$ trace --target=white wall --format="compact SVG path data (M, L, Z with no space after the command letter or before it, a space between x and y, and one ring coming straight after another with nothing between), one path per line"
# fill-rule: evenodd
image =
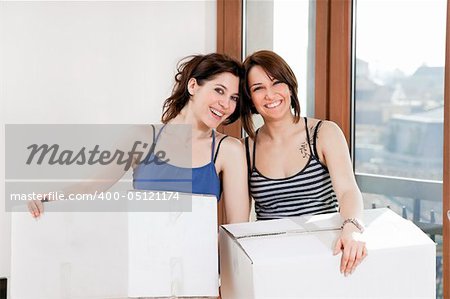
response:
M179 59L190 54L214 52L216 43L216 1L169 1L123 2L10 2L1 1L0 6L0 97L1 101L0 120L2 126L0 140L5 139L4 123L152 123L159 121L163 100L170 94L176 63ZM4 184L0 188L0 277L10 275L10 215L4 212ZM5 170L4 155L4 142L0 142L0 168ZM0 178L4 182L4 170Z

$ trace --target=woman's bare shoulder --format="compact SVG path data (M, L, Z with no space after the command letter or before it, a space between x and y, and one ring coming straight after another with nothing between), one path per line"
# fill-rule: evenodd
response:
M217 136L217 140L221 141L219 157L224 157L225 159L223 160L228 160L233 161L233 159L229 159L230 157L237 158L243 153L243 144L240 139L230 136L225 135L221 133L220 133L215 136Z
M317 130L318 134L322 135L335 134L341 132L342 132L340 128L336 123L332 121L313 118L308 118L307 120L309 129L313 132Z

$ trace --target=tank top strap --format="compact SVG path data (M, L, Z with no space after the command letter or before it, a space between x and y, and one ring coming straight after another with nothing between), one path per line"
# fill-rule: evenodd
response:
M214 162L214 158L215 146L215 130L212 130L212 140L211 155L211 162Z
M253 144L253 150L252 157L253 165L252 169L255 169L256 167L256 148L257 138L260 128L258 128L255 133L255 136Z
M164 124L158 132L158 134L156 134L156 130L155 125L151 124L153 136L152 135L153 142L148 153L146 155L143 161L147 163L149 160L151 156L153 151L151 150L152 148L154 149L162 131L166 124Z
M249 143L249 139L248 135L245 139L245 143L246 155L247 165L248 175L250 178L251 170L252 172L250 157Z
M313 154L313 152L311 144L309 131L307 121L307 117L304 117L305 126L306 136L307 141L309 148L311 154Z
M159 131L155 139L155 128L152 124L153 130L153 142L156 146L156 144L162 132L166 125L167 124L164 124Z
M216 150L215 153L213 161L215 163L219 152L222 141L228 137L228 135L226 135L222 138L221 138L219 142Z
M320 125L321 127L322 121L321 119L317 124L314 131L313 140L313 154L317 157L319 157L317 152L317 148L316 143L317 145L317 136Z
M156 136L156 130L154 125L152 124L151 124L153 136L152 134L153 139L152 137L153 140L152 141L153 143L151 144L155 145L155 141L156 137L155 134Z

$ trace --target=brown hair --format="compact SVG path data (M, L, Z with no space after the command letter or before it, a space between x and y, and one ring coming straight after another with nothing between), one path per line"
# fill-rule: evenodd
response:
M179 61L177 68L177 73L175 76L175 82L171 96L164 101L163 108L163 113L161 119L163 123L166 123L178 115L187 103L191 96L188 90L188 81L194 77L199 85L203 85L205 81L212 80L216 76L222 73L228 72L238 77L240 82L239 87L239 94L242 94L242 87L243 71L242 64L238 61L224 54L212 53L205 55L194 55L186 57ZM240 115L240 106L241 98L237 103L235 111L225 120L223 124L228 124L232 123L238 119Z
M298 90L298 84L295 75L287 63L277 54L272 51L262 50L254 53L246 58L243 64L245 70L243 99L241 105L241 117L244 130L248 133L251 138L254 138L255 133L254 126L252 119L252 114L258 114L252 102L248 82L248 75L252 67L257 66L262 67L270 78L276 79L288 85L291 95L291 106L294 110L294 122L297 123L300 118L300 106L297 94Z

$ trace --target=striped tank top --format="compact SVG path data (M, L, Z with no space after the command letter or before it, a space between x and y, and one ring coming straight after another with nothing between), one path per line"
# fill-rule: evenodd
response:
M316 144L317 134L321 121L317 125L314 131L313 142L311 145L306 118L304 118L307 141L309 148L310 155L309 160L303 169L290 177L277 179L272 179L265 176L258 170L255 163L257 138L259 129L256 132L253 148L253 166L250 165L250 154L248 140L248 136L245 141L248 168L249 178L249 188L251 195L255 201L255 209L257 220L265 220L296 216L305 215L311 215L338 212L338 204L327 167L320 162L317 153Z

